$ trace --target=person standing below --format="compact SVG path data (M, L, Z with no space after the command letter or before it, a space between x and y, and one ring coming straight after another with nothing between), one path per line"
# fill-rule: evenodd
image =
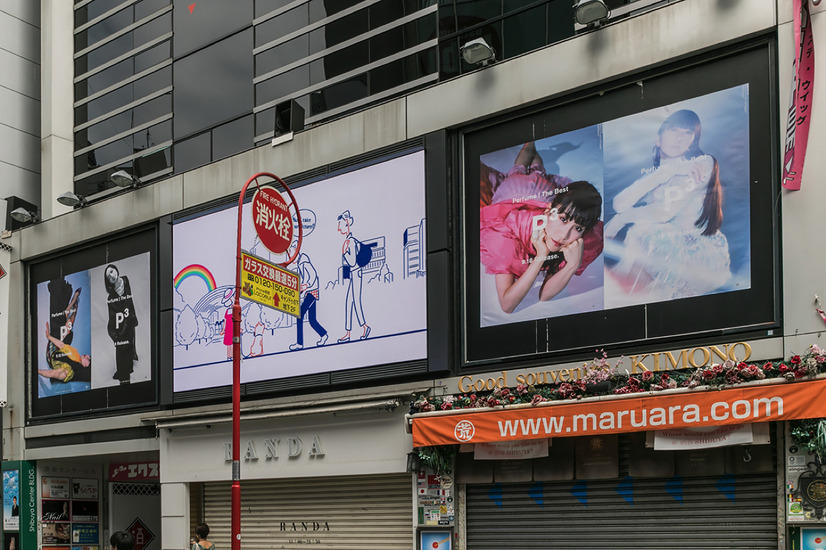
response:
M110 536L110 546L111 550L134 550L135 543L132 535L125 531L117 531Z
M370 335L371 327L366 324L362 303L362 268L357 261L358 248L360 244L352 235L351 228L354 222L349 210L345 210L338 218L338 230L345 238L342 248L342 258L343 278L348 280L345 302L345 335L338 339L339 343L349 342L352 323L352 314L355 313L356 318L363 331L360 339L364 340Z
M200 523L195 530L196 540L192 542L191 550L212 550L215 546L212 542L207 539L209 532L209 526L205 523Z
M290 345L290 350L298 350L303 349L304 345L303 336L303 322L305 315L308 317L310 325L320 338L317 342L315 346L322 346L326 344L328 337L327 331L317 320L316 303L319 298L319 282L317 272L307 254L301 253L298 259L297 266L297 270L300 276L301 285L300 289L301 295L300 317L297 323L297 338L295 344Z

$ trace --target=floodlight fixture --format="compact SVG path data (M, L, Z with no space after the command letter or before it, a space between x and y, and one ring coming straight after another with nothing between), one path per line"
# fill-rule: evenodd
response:
M495 61L495 50L484 39L480 37L464 44L460 49L462 57L467 63L481 66L485 66L494 61Z
M109 180L111 182L117 186L123 188L132 188L136 187L141 183L138 177L131 174L124 170L119 170L110 175Z
M577 0L573 7L574 9L576 22L584 26L596 26L609 17L610 11L604 0Z
M10 214L13 220L22 223L35 223L41 220L35 211L30 211L23 207L19 207L11 211Z
M88 202L85 197L81 195L77 195L71 191L67 191L59 196L57 200L60 204L74 208L78 208L86 206Z

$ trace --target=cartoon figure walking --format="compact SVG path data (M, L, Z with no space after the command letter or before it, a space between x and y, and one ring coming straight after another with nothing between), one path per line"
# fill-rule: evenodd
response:
M345 301L345 335L338 339L339 343L349 342L351 336L352 316L354 312L359 325L363 328L363 333L359 338L364 341L369 335L372 329L366 322L363 310L362 299L362 269L369 261L372 254L371 248L353 237L351 230L354 221L348 209L338 216L338 230L345 238L342 247L342 275L348 282Z
M303 349L304 345L303 333L304 317L308 317L310 325L320 338L316 343L316 347L325 345L328 339L328 333L317 320L316 304L319 298L319 282L317 272L306 253L301 253L298 258L297 265L301 283L300 290L301 295L300 318L297 323L297 338L296 343L290 346L291 351Z

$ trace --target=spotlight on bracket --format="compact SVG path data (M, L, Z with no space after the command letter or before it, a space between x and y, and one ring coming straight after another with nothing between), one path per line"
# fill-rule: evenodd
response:
M77 195L71 191L67 191L59 196L57 200L60 204L75 208L85 207L88 203L85 197L81 195Z
M462 57L467 63L475 65L484 66L495 61L495 50L484 39L480 37L464 44L460 49Z
M22 223L35 223L41 220L35 211L30 211L23 207L20 207L13 210L9 214L13 220Z
M603 0L577 0L573 6L577 23L584 26L597 26L611 14L609 9Z
M110 181L117 186L123 188L135 188L141 183L137 176L134 176L123 169L110 174L109 181Z

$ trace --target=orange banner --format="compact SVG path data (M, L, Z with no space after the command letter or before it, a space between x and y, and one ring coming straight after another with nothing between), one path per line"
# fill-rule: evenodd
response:
M619 398L570 403L549 403L527 408L501 409L476 409L454 414L426 413L411 418L414 447L448 444L492 442L558 437L566 437L627 432L740 424L771 421L826 417L826 400L822 397L826 388L826 379L812 381L749 386L715 391L694 391L633 398Z

